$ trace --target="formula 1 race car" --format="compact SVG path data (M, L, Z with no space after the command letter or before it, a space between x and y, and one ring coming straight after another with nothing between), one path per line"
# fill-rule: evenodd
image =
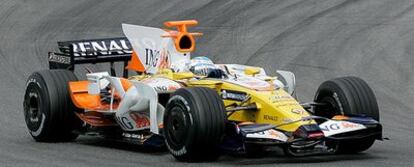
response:
M216 64L206 57L190 57L190 53L195 49L195 37L203 34L187 32L187 27L198 24L196 20L165 22L165 27L177 29L163 29L125 24L121 26L126 37L89 40L58 42L59 51L48 53L50 70L36 71L28 78L26 92L24 98L24 116L30 134L37 142L58 142L75 140L79 135L97 135L110 139L126 141L144 145L166 147L173 156L180 161L208 161L217 159L221 153L229 151L250 154L255 154L270 146L280 147L290 156L299 156L319 154L354 153L366 150L372 146L375 140L382 140L382 127L379 121L379 110L375 95L366 82L356 77L342 77L323 82L317 91L313 102L299 103L295 97L295 75L287 71L276 71L276 76L268 76L263 68L236 64ZM80 81L73 71L76 64L94 64L97 63L110 63L110 72L93 72L87 69L86 79ZM123 77L116 77L116 63L123 62ZM136 75L129 75L128 72L136 72Z

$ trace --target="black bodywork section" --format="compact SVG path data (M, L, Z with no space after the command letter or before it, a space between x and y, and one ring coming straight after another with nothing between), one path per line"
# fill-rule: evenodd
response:
M85 64L106 63L110 63L111 67L111 75L115 76L115 71L113 67L114 62L124 62L123 76L127 78L128 72L125 68L128 62L131 58L132 51L132 47L126 37L120 37L118 38L112 38L96 39L86 40L68 41L58 42L58 48L59 52L48 52L49 68L52 69L65 69L73 71L76 64Z

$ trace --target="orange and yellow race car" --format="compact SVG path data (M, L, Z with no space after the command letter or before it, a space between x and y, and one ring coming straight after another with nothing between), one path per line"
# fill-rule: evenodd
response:
M316 93L314 101L306 103L299 103L295 95L295 75L287 71L276 71L276 76L268 76L263 68L236 64L216 64L207 57L197 57L191 58L190 53L195 50L195 37L203 34L188 32L187 28L198 23L194 20L165 22L165 29L125 24L121 26L126 37L75 41L58 42L59 51L48 53L50 69L35 72L28 78L26 92L24 98L24 116L30 134L37 142L57 142L74 140L80 135L97 135L107 138L132 142L137 144L166 147L175 158L181 161L202 161L215 160L221 153L229 151L250 154L256 154L271 146L281 147L289 155L298 156L318 154L353 153L364 151L371 147L375 140L382 140L382 127L379 121L379 111L375 95L367 83L356 77L342 77L323 82ZM82 81L73 73L77 64L110 63L110 72L93 72L89 69ZM115 68L118 61L124 64L122 77L117 77ZM129 72L137 72L129 76Z

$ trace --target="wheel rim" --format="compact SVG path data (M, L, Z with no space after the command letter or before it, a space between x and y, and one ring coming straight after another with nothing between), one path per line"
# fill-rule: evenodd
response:
M340 108L338 104L334 98L329 96L328 96L321 98L320 102L325 104L327 104L323 106L317 107L316 111L318 111L317 115L320 116L328 118L331 118L335 116L336 115L343 115L345 114L341 113Z
M175 148L179 148L183 146L187 137L189 126L188 118L186 114L187 111L186 111L185 107L180 105L176 105L171 108L165 121L165 125L164 125L166 133L166 137L169 142L170 146Z
M28 127L30 131L37 131L42 123L43 118L41 102L42 102L40 96L39 92L35 89L31 88L26 94L25 97L24 106L24 110L25 120Z

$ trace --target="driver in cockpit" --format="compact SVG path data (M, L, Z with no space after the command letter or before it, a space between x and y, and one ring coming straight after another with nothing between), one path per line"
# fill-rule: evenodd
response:
M197 77L219 78L227 77L223 70L218 67L218 66L214 64L212 60L206 57L202 56L199 57L195 57L190 60L188 60L184 62L177 63L177 66L172 65L172 69L176 72L183 72L187 71L191 72ZM179 68L176 67L178 66Z

